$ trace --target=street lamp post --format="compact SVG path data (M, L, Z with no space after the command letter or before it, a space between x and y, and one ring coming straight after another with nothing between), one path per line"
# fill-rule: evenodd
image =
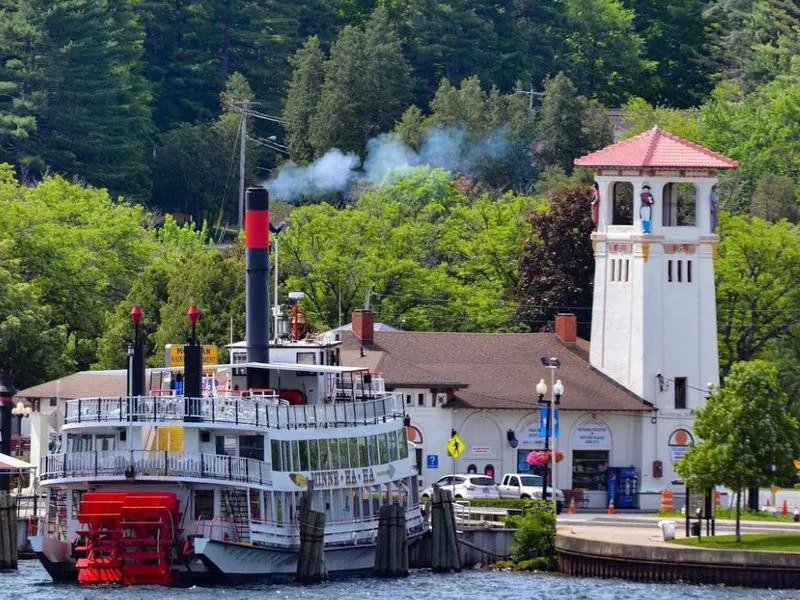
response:
M556 476L556 452L554 419L555 409L560 403L560 398L564 392L564 386L560 379L555 381L555 370L560 366L558 358L545 358L541 361L550 371L551 383L550 387L551 393L549 400L544 400L549 388L543 378L537 383L536 390L539 403L546 405L546 426L544 446L545 454L550 449L550 471L552 479L551 486L553 491L552 496L553 512L557 513ZM547 501L547 481L548 469L546 466L542 486L542 499Z

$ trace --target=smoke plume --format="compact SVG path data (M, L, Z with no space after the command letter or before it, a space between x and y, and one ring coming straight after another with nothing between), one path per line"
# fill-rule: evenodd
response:
M426 130L419 151L410 148L395 134L382 134L369 140L363 164L355 153L346 154L335 148L310 164L302 166L290 161L282 166L275 177L265 184L272 198L291 202L301 198L320 198L346 192L355 184L364 180L373 185L379 186L385 183L390 173L396 179L398 170L424 165L473 176L483 162L502 159L508 152L510 147L504 130L494 130L477 142L469 140L465 127L436 126Z

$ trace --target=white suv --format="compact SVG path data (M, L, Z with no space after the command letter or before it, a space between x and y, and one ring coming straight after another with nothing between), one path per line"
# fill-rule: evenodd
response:
M450 491L456 499L479 499L483 498L496 499L500 497L494 480L490 476L475 474L458 474L441 477L435 484ZM428 501L432 496L432 485L421 491L421 498Z
M505 474L501 482L497 487L500 497L505 498L516 498L541 499L543 479L540 475L520 473L514 473L512 474ZM565 498L562 490L556 489L557 512L561 512L563 509ZM547 490L548 500L553 492L552 487L547 486Z

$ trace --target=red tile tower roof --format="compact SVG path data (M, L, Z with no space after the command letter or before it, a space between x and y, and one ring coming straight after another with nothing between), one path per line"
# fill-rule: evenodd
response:
M600 168L601 167L707 169L725 169L738 167L738 162L699 145L674 135L657 127L631 138L606 147L577 159L573 162L576 166Z

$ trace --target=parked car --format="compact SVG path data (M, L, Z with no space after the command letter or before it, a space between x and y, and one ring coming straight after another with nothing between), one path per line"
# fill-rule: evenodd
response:
M479 499L483 498L496 499L500 497L494 480L490 476L475 474L458 474L441 477L435 484L451 491L455 499ZM427 501L431 499L433 487L429 486L421 491L421 498Z
M505 474L497 487L500 498L541 499L543 479L540 475L521 473L514 473L510 474ZM556 489L557 512L560 513L563 509L565 501L565 497L562 490ZM548 486L547 491L548 500L552 497L553 489Z

